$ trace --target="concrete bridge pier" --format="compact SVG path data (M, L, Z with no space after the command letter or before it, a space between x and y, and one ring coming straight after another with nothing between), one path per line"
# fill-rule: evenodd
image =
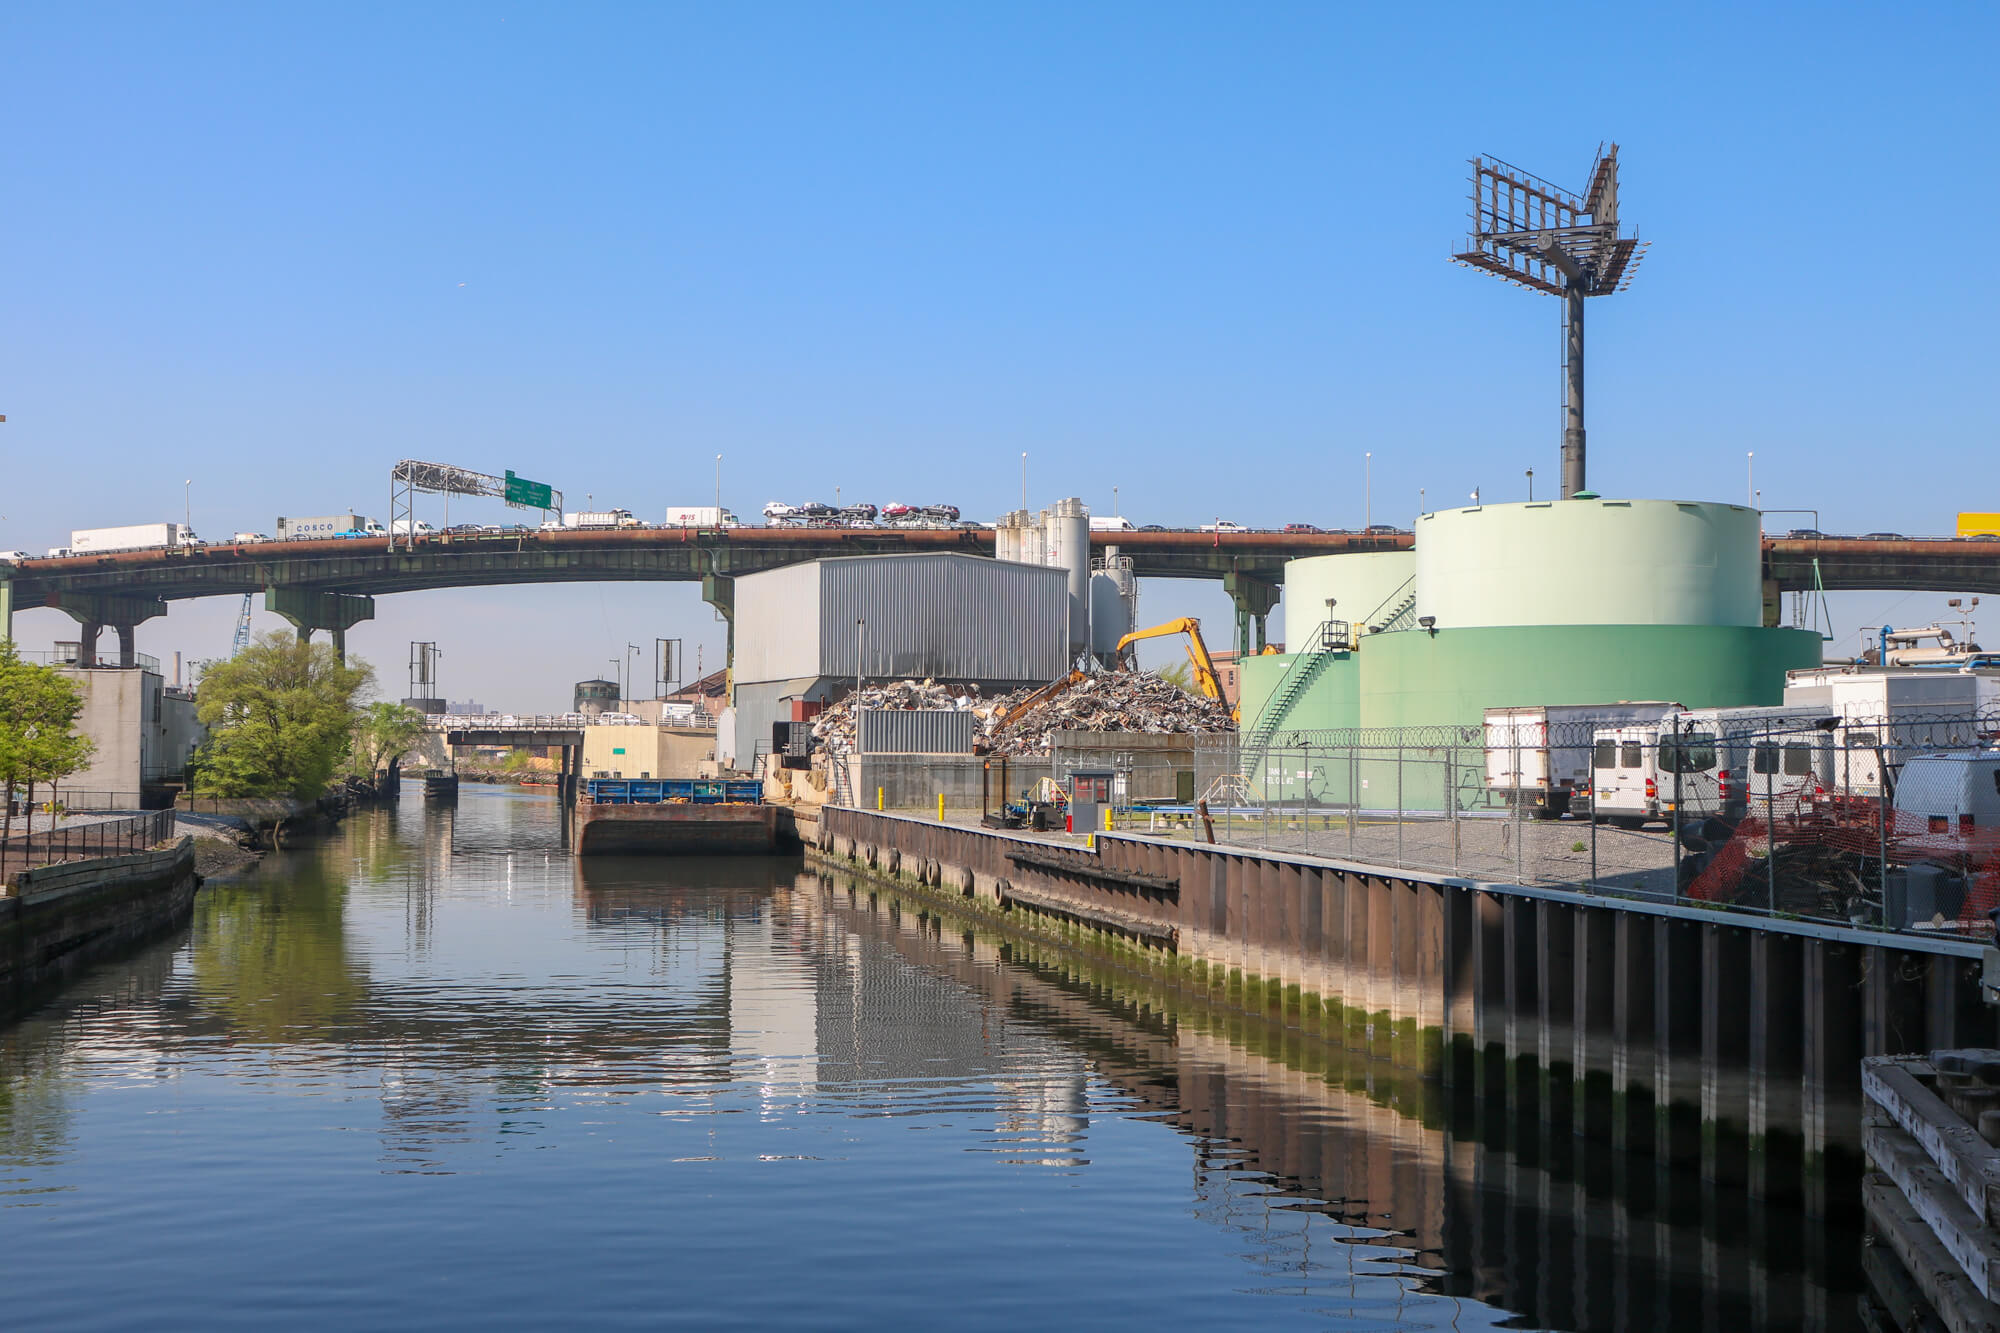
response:
M333 645L341 662L345 663L345 632L355 624L374 617L373 597L368 596L273 586L266 589L265 608L294 624L300 643L309 643L314 630L325 630L331 633Z
M59 608L79 623L79 660L87 666L98 663L97 646L102 629L109 627L116 632L119 647L117 666L129 668L136 664L135 631L138 623L166 613L166 604L162 599L108 594L60 594Z
M726 625L725 666L733 666L734 650L734 578L720 573L710 573L702 576L702 598L720 614Z
M1224 575L1224 588L1234 602L1236 614L1235 648L1240 659L1262 651L1266 645L1267 614L1278 604L1281 589L1267 579L1239 570L1232 570ZM1254 619L1254 647L1250 646Z

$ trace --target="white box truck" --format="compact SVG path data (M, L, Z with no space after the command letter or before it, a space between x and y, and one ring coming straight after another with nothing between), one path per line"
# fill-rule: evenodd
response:
M73 530L68 549L75 554L130 550L173 548L199 544L191 528L181 524L167 523L151 523L104 528Z
M391 527L395 536L406 536L414 534L420 536L434 534L435 528L427 522L420 520L392 520Z
M665 515L664 526L672 528L731 528L740 526L738 519L729 509L712 506L668 506Z
M1545 705L1486 708L1484 715L1485 785L1510 806L1528 810L1539 818L1557 819L1590 790L1592 779L1592 748L1599 732L1638 724L1655 723L1680 706L1663 700L1583 705Z
M351 513L340 513L328 515L296 518L281 516L276 519L275 538L280 541L290 541L386 535L386 531L378 521Z

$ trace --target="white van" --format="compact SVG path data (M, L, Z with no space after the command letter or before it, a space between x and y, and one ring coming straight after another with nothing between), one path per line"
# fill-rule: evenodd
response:
M1754 811L1763 817L1791 815L1826 796L1841 771L1835 719L1828 708L1781 706L1688 710L1669 715L1659 723L1622 727L1601 735L1592 755L1593 809L1611 822L1635 827L1650 820L1671 820L1678 809L1682 823L1715 815L1737 820Z
M1904 765L1895 785L1894 810L1899 854L1965 865L1990 861L2000 844L2000 750L1975 750L1914 755Z

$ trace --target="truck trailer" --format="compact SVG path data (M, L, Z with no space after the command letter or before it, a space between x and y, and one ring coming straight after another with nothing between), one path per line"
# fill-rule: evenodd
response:
M712 506L669 506L665 513L664 526L672 528L731 528L740 526L738 519L729 509Z
M293 518L281 516L276 519L275 540L284 541L311 540L385 535L386 530L375 520L351 512L328 515Z
M115 551L175 548L199 544L192 529L183 524L167 523L150 523L105 528L73 530L68 549L73 555Z
M1592 749L1599 733L1618 728L1655 723L1680 707L1672 702L1647 701L1581 705L1546 705L1487 708L1484 714L1486 786L1511 806L1531 811L1537 818L1560 818L1582 797L1588 801L1592 779Z

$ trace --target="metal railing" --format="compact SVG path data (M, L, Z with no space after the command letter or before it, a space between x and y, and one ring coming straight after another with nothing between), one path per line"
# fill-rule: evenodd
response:
M94 669L140 669L159 674L161 669L159 659L153 655L135 652L130 667L124 667L117 649L99 648L91 661L86 663L79 644L60 644L56 649L23 651L18 654L22 660L39 665L62 667L90 667Z
M60 863L120 855L151 849L175 836L175 813L167 809L115 820L102 820L21 834L0 840L0 882L21 871Z

